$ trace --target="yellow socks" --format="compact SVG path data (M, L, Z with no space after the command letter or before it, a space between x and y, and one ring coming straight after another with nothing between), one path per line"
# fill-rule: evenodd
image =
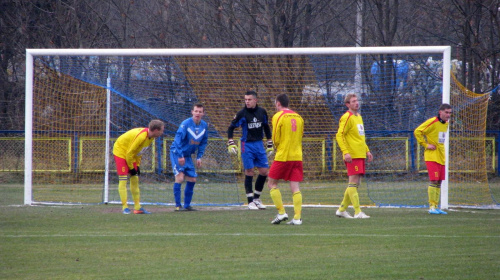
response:
M341 212L342 212L346 211L347 207L351 204L351 200L350 199L348 189L350 188L346 188L345 192L344 193L344 197L338 210Z
M435 190L436 188L435 192L435 196L434 199L436 203L436 208L439 204L440 198L440 187L436 187Z
M130 179L130 188L131 192L134 202L134 208L135 210L139 210L141 208L140 203L140 198L139 181L139 177L137 176L131 176Z
M118 189L122 206L122 210L125 210L123 209L128 208L127 201L128 200L127 195L127 187L126 189L127 183L127 175L123 176L119 176L119 182Z
M354 209L355 209L355 215L361 212L360 206L359 197L357 189L357 184L354 184L350 183L346 191L347 192Z
M284 205L283 207L282 197L280 192L278 188L272 188L270 191L270 195L274 204L276 207L280 215L284 214L285 212Z
M301 218L302 200L302 195L300 191L293 193L293 197L294 213L294 219L296 220L300 220Z
M435 184L430 184L428 187L428 191L429 205L431 209L433 209L437 207L439 199L440 189L436 187L438 186Z

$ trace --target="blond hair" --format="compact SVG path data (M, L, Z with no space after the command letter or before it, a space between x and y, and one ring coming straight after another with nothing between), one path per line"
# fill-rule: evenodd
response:
M346 94L346 96L344 98L344 103L350 103L351 99L354 97L358 98L356 97L358 96L354 93L348 93L350 94Z

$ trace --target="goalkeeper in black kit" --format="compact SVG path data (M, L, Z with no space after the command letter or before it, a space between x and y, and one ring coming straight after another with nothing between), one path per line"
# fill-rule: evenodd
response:
M245 94L245 107L237 113L228 128L228 152L234 155L238 153L237 147L233 139L234 130L238 127L242 127L241 148L241 155L245 172L245 190L248 202L248 208L252 210L266 209L266 206L262 204L260 198L269 170L268 160L267 156L273 154L273 145L271 131L269 125L267 111L257 105L257 93L254 91L247 91ZM256 166L259 174L255 183L255 190L252 189L254 170ZM263 139L264 133L267 139L266 148L264 148Z

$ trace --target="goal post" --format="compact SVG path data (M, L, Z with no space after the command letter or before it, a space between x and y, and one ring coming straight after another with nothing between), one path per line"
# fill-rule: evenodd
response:
M334 141L338 120L345 109L341 96L360 87L356 73L362 72L360 97L363 103L361 109L367 132L367 141L373 146L375 161L367 166L367 175L360 194L364 205L411 207L425 207L427 178L415 163L420 159L412 133L417 124L435 114L441 102L450 103L451 63L449 46L409 47L284 48L200 49L26 49L25 195L25 204L42 203L118 203L113 163L110 159L113 141L121 133L136 126L146 126L151 118L160 118L166 123L165 136L155 142L154 151L144 155L147 174L141 174L141 195L146 203L168 205L172 203L172 178L168 154L171 141L180 122L190 116L190 107L196 102L203 102L210 127L209 144L205 160L206 166L201 169L193 203L200 205L240 205L244 203L243 175L240 159L227 154L224 140L229 123L236 112L243 107L243 93L252 88L259 93L259 105L264 107L271 117L274 113L273 99L277 94L285 92L291 97L290 107L302 115L306 122L304 145L305 182L301 185L308 205L332 206L339 203L346 181L345 172ZM42 172L39 166L45 164L57 166L69 156L60 156L61 144L33 145L33 139L41 137L71 137L70 149L71 173ZM448 208L449 186L448 179L442 184L441 207ZM265 194L262 199L269 204L273 203ZM451 104L459 110L465 106L458 104ZM471 202L480 205L493 202ZM447 171L446 179L455 171ZM450 142L446 144L448 157Z

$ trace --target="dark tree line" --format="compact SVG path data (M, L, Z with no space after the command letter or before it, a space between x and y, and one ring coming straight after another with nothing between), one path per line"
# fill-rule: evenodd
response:
M425 0L415 1L405 0L222 0L5 0L0 2L0 129L24 129L24 61L26 48L176 48L299 47L384 46L435 45L452 45L452 58L461 61L461 83L474 92L486 92L498 86L500 63L500 0L453 0L447 1ZM487 122L489 129L500 130L500 94L493 93Z

